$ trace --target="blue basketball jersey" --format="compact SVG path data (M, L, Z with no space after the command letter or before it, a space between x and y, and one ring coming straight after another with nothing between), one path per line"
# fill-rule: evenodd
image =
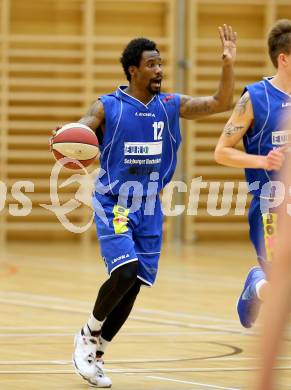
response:
M124 191L126 196L144 196L161 191L164 186L170 181L174 173L177 161L177 153L181 140L179 122L180 98L179 94L165 94L161 93L153 96L152 100L146 105L128 94L123 90L127 87L121 87L113 93L101 96L101 100L104 106L105 118L105 129L103 141L100 147L101 154L100 163L103 173L96 182L96 191L102 191L102 186L108 186L111 195L118 195ZM148 186L151 181L157 183L156 186Z
M270 78L266 78L261 81L247 86L245 90L249 92L254 114L254 122L243 138L244 146L247 153L257 155L267 155L271 150L282 146L291 140L291 131L287 123L287 110L290 116L291 96L278 89L270 83ZM254 195L259 196L262 186L266 183L276 180L276 172L272 171L268 171L261 169L245 169L246 179L249 184L259 181L259 189L250 189Z

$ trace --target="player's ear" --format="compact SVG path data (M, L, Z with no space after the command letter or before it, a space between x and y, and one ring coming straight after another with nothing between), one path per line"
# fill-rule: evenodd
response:
M284 53L280 53L278 56L278 64L280 63L284 66L286 66L288 63L288 58L287 58L288 56Z
M131 78L135 75L137 68L136 66L132 65L128 67L128 70L131 76Z

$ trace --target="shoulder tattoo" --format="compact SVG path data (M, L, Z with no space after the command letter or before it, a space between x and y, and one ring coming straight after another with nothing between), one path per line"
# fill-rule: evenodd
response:
M233 123L231 122L227 124L226 125L224 129L224 134L228 137L229 137L238 132L244 128L244 126L237 126L233 125Z
M250 99L249 94L247 93L245 93L240 99L237 104L235 108L235 112L240 115L244 114L246 111L247 105Z

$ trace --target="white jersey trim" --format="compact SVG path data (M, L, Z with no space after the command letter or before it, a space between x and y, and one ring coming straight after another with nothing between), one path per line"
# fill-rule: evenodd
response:
M270 102L268 93L266 84L264 81L264 85L265 91L268 107L267 116L262 128L260 132L259 131L260 137L258 145L258 150L260 156L261 154L261 143L263 134L266 126L269 119L270 113ZM268 170L264 170L265 173L268 179L271 181L271 179L267 171Z
M121 234L113 234L98 236L99 239L103 239L109 237L116 237L123 236L127 237L131 239L131 235L130 237L129 235L120 233Z
M136 254L149 255L155 254L159 254L162 252L136 252Z
M174 154L173 147L172 138L176 144L176 141L172 134L170 130L169 123L169 119L165 108L160 99L158 99L161 105L162 106L166 116L167 122L167 129L169 133L170 137L171 151L171 161L169 165L169 167L163 176L162 181L162 186L164 187L163 183L165 178L170 170L171 170L173 162L173 158Z
M283 94L290 99L291 97L290 95L279 88L273 84L272 85L271 80L275 77L273 76L269 77L264 77L264 81L265 79L271 86L272 87L278 91Z
M270 103L268 93L265 82L263 82L264 84L265 93L268 106L268 109L266 119L260 131L252 137L249 137L249 141L250 143L254 140L260 136L262 136L262 133L265 128L269 118L270 114ZM259 145L261 141L261 139L260 138Z
M118 129L122 114L123 110L123 103L121 99L120 101L120 112L117 124L115 129L113 135L110 147L108 154L106 165L107 167L107 173L109 181L109 187L112 195L114 195L112 189L111 184L111 180L109 166L109 161L112 148L112 144L113 146L115 136Z
M129 263L136 261L138 261L138 258L135 258L131 259L116 266L112 268L109 274L111 277L112 272L122 266Z
M121 88L123 86L121 86L117 89L121 92L130 98L138 102L146 108L149 109L148 106L155 98L156 96L155 94L150 101L146 104L145 104L138 99L134 97L133 96L128 94Z
M145 284L146 282L146 286L143 287L152 287L153 284L148 281L140 276L138 275L137 274L137 278L144 282Z

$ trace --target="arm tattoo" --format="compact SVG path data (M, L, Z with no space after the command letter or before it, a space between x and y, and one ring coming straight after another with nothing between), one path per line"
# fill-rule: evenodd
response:
M201 105L197 105L196 110L197 113L204 114L210 114L214 111L213 110L209 102L207 101L203 101L205 102L201 102Z
M194 117L194 118L200 115L208 115L213 113L213 107L212 100L206 97L200 97L194 98L186 96L182 97L181 104L184 108L183 116L188 117Z
M97 100L92 104L87 113L88 116L97 116L100 111L100 109L102 106L102 104L100 100L99 99Z
M241 98L237 104L235 108L235 112L239 115L245 114L248 102L249 102L250 98L248 94L244 94Z
M210 114L212 111L211 107L208 101L202 101L197 100L195 103L187 105L186 108L186 113L191 115L192 114L198 114L196 115L203 114Z
M231 122L227 124L224 129L224 133L227 137L231 137L231 136L239 131L245 127L243 126L234 126Z
M84 124L88 126L94 130L94 132L97 127L99 127L101 123L103 123L105 119L104 114L104 109L103 105L100 100L97 100L97 101L93 103L87 112L85 116L80 119L79 122Z

